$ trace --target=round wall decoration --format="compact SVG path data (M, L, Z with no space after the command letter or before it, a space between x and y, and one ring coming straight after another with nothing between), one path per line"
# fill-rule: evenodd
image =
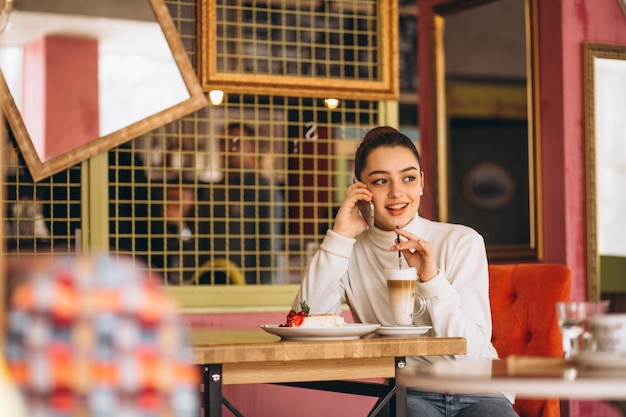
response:
M462 187L464 197L470 204L479 208L487 210L495 210L507 206L511 201L515 194L515 180L510 170L504 165L500 163L491 161L482 161L471 166L464 176Z

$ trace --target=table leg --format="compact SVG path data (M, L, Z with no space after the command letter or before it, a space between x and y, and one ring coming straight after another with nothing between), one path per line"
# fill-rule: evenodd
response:
M407 413L407 389L396 384L396 378L389 378L388 383L389 390L385 396L380 398L373 409L369 413L368 417L406 417ZM397 371L405 366L406 362L406 357L395 357L395 368L394 372L397 376Z
M223 399L222 394L222 365L220 364L203 365L203 376L204 390L202 398L202 404L204 411L204 417L222 417L222 411L221 413Z
M204 417L222 417L222 404L226 406L236 417L244 417L222 394L222 364L211 364L203 366L203 377L204 391L202 395L202 407L204 411Z
M395 383L395 377L393 382L390 381L390 384L393 383L395 392L395 402L391 404L391 415L398 417L406 417L407 413L407 391L405 387L400 386ZM397 376L398 369L403 368L406 364L406 357L395 357L395 372Z

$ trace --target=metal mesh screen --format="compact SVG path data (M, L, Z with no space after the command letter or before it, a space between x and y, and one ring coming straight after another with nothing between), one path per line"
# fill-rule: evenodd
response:
M171 285L194 284L282 284L299 282L302 271L324 233L332 224L335 212L352 177L351 158L358 140L365 131L377 123L378 105L372 102L343 103L340 110L327 110L321 101L305 98L230 96L223 106L213 106L134 141L111 152L111 246L122 252L130 252L142 258Z
M24 163L21 159L10 130L4 163L5 167L5 199L4 203L5 215L4 236L8 252L26 255L41 252L69 253L74 252L81 235L81 198L80 169L75 167L39 182L34 183Z
M377 80L379 76L376 63L379 38L377 31L378 0L339 0L331 2L303 1L294 2L282 1L248 1L216 0L217 29L217 70L270 75L315 76L355 80Z

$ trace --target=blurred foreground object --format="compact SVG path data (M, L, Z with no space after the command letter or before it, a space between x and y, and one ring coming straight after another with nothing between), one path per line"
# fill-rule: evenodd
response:
M2 405L2 411L5 415L15 417L27 417L25 406L18 390L7 371L6 364L3 357L0 356L0 402Z
M85 415L93 417L106 416L150 417L155 416L190 417L199 415L199 376L197 368L193 366L187 326L177 315L174 303L164 294L153 279L128 259L97 256L93 257L54 257L31 259L9 269L19 281L10 295L6 342L6 359L9 372L23 393L30 415L59 417Z

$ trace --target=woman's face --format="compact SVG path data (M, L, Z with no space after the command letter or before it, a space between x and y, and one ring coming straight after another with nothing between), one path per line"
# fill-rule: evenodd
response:
M413 219L419 208L421 194L423 189L423 175L418 161L412 152L407 148L400 146L389 147L383 146L371 152L367 158L365 167L361 175L361 181L365 183L373 194L373 199L375 210L375 226L383 230L394 230L397 226L401 228Z

